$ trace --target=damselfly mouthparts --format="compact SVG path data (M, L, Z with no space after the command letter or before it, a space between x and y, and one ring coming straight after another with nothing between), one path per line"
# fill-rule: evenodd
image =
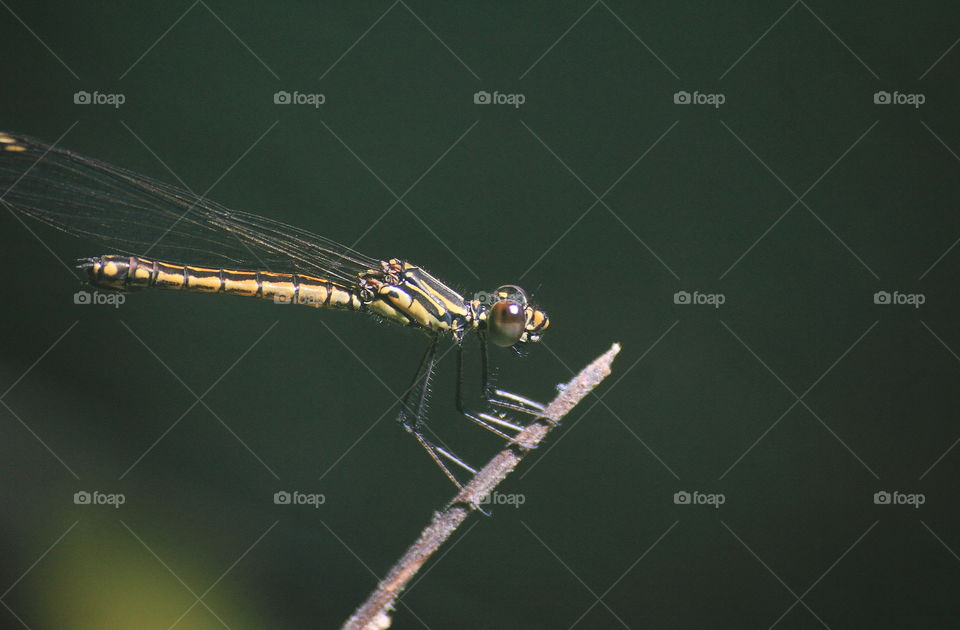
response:
M176 187L18 134L0 132L0 204L76 236L91 237L117 252L81 260L80 265L90 283L116 292L155 288L248 296L317 307L365 312L390 322L423 330L431 340L412 383L403 397L397 420L413 436L455 485L461 486L446 461L474 474L475 470L448 449L425 437L426 403L440 337L448 334L457 345L456 407L466 418L503 438L511 439L506 432L523 429L502 414L469 411L463 403L463 343L468 333L476 331L481 347L482 397L486 404L537 416L543 409L536 403L492 387L488 375L487 342L514 349L537 340L550 323L546 314L531 304L522 288L507 284L483 299L466 299L426 271L402 259L374 259L321 236L260 216L232 210Z

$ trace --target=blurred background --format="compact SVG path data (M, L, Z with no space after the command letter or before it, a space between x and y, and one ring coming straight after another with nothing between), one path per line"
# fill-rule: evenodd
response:
M349 244L376 258L409 258L468 295L507 283L522 284L551 316L551 329L525 359L495 351L500 385L544 402L576 371L616 341L624 345L613 374L499 490L523 504L493 506L494 518L474 517L426 568L395 614L397 628L942 627L958 617L960 531L956 498L960 348L958 319L960 122L957 117L960 15L948 2L829 3L817 0L720 6L709 2L456 3L225 3L220 1L76 4L6 0L0 9L0 128L25 133L206 195L226 206L263 214ZM407 386L426 344L423 335L361 317L236 298L157 292L130 295L120 307L73 303L80 278L68 269L75 258L111 252L2 212L0 262L7 273L0 345L0 619L9 628L331 628L346 619L454 489L394 419L396 395ZM479 465L498 451L498 441L458 417L453 405L454 355L447 354L433 389L431 427L467 459ZM323 497L321 506L274 504L280 491Z

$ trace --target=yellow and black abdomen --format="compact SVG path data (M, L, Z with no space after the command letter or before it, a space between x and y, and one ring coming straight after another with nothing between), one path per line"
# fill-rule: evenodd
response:
M316 307L359 311L365 309L355 291L340 284L316 277L296 274L221 269L166 263L133 256L108 255L88 259L81 265L93 285L117 291L124 291L151 288L234 295L272 300L279 303L301 304Z

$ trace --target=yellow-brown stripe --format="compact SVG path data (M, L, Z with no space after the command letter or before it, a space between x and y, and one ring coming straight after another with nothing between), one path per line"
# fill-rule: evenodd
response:
M361 302L352 289L318 277L296 274L287 274L258 271L245 271L181 265L155 261L140 257L109 255L90 259L84 266L91 283L97 286L120 291L152 288L226 294L267 299L280 303L292 303L324 308L363 310Z

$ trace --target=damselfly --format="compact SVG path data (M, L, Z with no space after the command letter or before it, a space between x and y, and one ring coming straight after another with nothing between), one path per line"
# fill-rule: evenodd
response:
M450 336L457 346L456 404L460 414L503 439L523 428L501 413L471 411L464 405L463 388L464 339L475 331L481 346L482 398L486 404L536 416L543 409L537 403L492 387L488 375L487 342L517 350L525 343L537 341L550 322L546 314L531 304L522 288L508 284L491 293L465 298L426 271L400 258L374 259L313 233L261 216L232 210L176 187L18 134L0 132L0 202L9 209L75 235L96 239L115 252L80 260L79 267L93 285L117 292L156 288L245 296L317 307L368 313L383 320L423 330L431 340L412 383L403 396L397 420L413 436L455 485L460 486L447 461L473 474L475 470L453 452L425 436L426 403L441 336Z

